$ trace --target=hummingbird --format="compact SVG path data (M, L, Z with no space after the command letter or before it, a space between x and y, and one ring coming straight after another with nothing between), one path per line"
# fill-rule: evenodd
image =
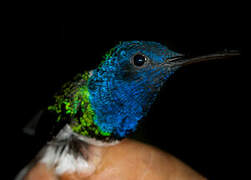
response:
M123 139L135 132L142 118L146 116L157 96L160 89L163 85L177 69L189 64L218 59L223 59L240 54L236 51L227 51L195 57L188 57L183 54L170 50L169 48L157 42L147 41L125 41L118 44L107 52L101 62L96 69L78 74L71 81L64 84L59 92L57 92L53 98L53 103L48 106L45 110L45 114L49 114L53 125L47 128L51 133L51 137L33 161L20 172L16 179L22 179L35 162L40 162L54 168L57 175L60 175L66 172L83 171L87 169L90 164L89 161L91 155L89 145L98 146L109 146L118 144Z

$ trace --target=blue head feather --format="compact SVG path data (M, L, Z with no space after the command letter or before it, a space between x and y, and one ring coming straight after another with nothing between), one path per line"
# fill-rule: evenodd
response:
M158 93L159 89L162 85L174 71L176 69L168 68L165 64L165 60L181 55L156 42L140 41L130 41L121 43L112 49L111 53L107 56L105 61L97 69L93 70L92 76L89 79L88 87L90 94L90 100L93 108L96 114L95 123L102 131L111 133L118 138L122 138L131 132L135 130L140 119L146 115L151 105L154 101ZM133 59L137 55L142 55L146 60L144 64L139 67L135 65Z

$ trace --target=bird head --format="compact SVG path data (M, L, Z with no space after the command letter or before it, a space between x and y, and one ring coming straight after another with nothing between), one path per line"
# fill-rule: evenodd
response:
M55 104L47 108L57 115L57 120L63 127L66 123L70 125L73 131L84 136L94 138L103 142L109 142L124 138L131 133L135 131L140 121L149 111L152 104L156 98L161 87L177 69L185 65L197 62L215 59L220 59L239 54L238 52L224 52L189 58L181 54L171 50L157 42L141 41L130 41L120 43L109 51L99 66L95 70L77 75L73 82L69 82L62 86L62 90L55 96ZM58 130L61 126L57 124Z
M122 42L110 50L105 56L105 60L100 64L98 68L92 71L91 76L89 80L88 87L90 94L90 101L93 109L96 115L94 121L97 126L104 132L106 132L116 139L120 139L125 137L132 132L135 131L140 119L142 119L146 115L155 99L161 87L176 70L184 65L205 60L215 59L224 57L231 53L225 53L215 54L193 58L187 58L181 54L171 50L157 42L141 41L129 41L127 42ZM106 139L109 140L108 136Z

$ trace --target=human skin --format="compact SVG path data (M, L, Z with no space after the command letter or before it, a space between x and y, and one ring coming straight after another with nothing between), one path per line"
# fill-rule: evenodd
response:
M116 145L107 147L99 147L98 151L101 152L100 160L96 164L96 169L91 175L87 175L84 173L66 173L58 177L54 176L53 169L47 169L45 165L40 163L36 164L30 171L24 180L58 180L56 179L65 180L132 180L198 180L206 180L202 176L185 164L176 158L171 155L156 148L152 146L141 143L140 142L128 139L125 139L120 143Z

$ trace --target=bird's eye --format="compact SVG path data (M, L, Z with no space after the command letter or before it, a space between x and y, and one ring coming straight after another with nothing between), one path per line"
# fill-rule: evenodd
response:
M146 61L146 57L140 54L135 55L132 60L132 61L134 65L139 67L144 65Z

